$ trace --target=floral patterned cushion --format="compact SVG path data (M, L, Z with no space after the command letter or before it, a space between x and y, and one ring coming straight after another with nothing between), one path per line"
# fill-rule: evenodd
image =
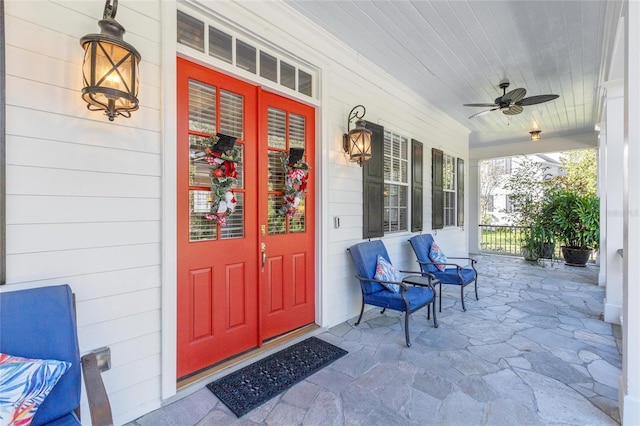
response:
M0 425L25 426L29 425L37 410L63 374L68 370L71 364L64 361L30 359L22 358L0 353L0 394Z
M443 271L445 270L445 265L447 262L447 258L446 256L435 242L433 242L430 250L429 257L434 264L434 265L438 270Z
M376 272L373 279L379 280L396 282L401 281L400 277L399 272L393 265L384 258L379 255L377 257ZM397 284L393 284L386 282L381 284L388 290L396 293L400 291L400 286Z

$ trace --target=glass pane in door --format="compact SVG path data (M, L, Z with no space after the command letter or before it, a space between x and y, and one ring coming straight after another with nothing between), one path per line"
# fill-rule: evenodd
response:
M189 80L189 130L212 134L216 132L216 87L194 80Z

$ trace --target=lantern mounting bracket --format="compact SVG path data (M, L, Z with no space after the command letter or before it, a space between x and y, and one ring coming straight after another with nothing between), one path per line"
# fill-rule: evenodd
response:
M103 19L115 19L117 11L118 5L118 0L106 0L105 6L103 14Z

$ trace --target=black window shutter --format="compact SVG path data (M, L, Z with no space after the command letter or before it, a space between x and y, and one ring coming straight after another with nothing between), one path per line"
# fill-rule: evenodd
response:
M368 122L366 122L366 128L372 131L371 140L372 158L368 161L364 162L363 169L363 237L364 239L384 236L384 130L383 126Z
M414 232L422 231L423 223L423 144L415 139L412 139L412 185L411 189L412 193L411 204L411 231Z
M457 209L457 226L464 227L464 160L458 158L457 161L457 203L456 201Z
M432 229L443 229L444 225L444 203L443 180L443 151L433 148L432 149Z

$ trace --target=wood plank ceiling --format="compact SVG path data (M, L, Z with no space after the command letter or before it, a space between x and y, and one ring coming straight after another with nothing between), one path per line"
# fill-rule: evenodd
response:
M615 35L611 33L617 22L621 3L612 1L441 1L303 0L284 0L293 8L323 28L471 130L471 147L528 139L530 130L541 129L544 137L565 136L593 132L600 113L601 86L606 77ZM464 103L491 103L503 93L498 85L505 78L511 83L507 91L521 87L526 89L527 95L558 94L559 98L550 102L525 107L521 114L510 116L496 111L470 119L470 115L489 108L465 107Z

